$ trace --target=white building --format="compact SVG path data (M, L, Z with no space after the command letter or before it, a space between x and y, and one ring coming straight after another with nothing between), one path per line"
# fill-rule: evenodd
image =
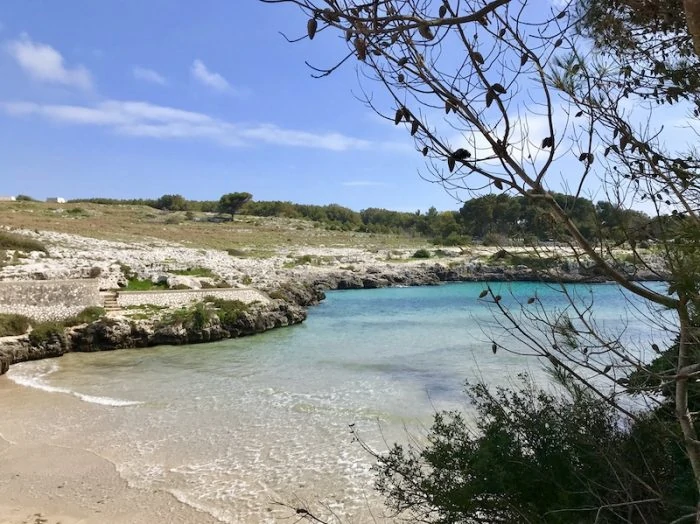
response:
M46 200L47 203L66 203L66 202L65 198L59 197L48 197Z
M16 197L14 196L0 196L0 202L5 202L16 201Z

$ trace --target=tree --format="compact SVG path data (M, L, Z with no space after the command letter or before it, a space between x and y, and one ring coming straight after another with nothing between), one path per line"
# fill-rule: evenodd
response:
M186 199L181 195L177 194L165 194L159 198L156 202L154 206L158 209L166 210L171 211L184 211L188 209L188 203Z
M700 19L697 0L572 0L562 8L529 0L439 1L403 0L261 0L298 5L308 18L304 38L318 39L331 32L341 35L348 48L332 65L312 68L316 76L330 75L343 64L356 58L363 78L373 79L385 98L367 94L365 102L388 119L405 128L427 161L427 173L449 191L508 193L537 204L568 243L574 257L646 302L649 324L659 323L678 337L678 350L660 378L671 383L674 422L665 421L687 458L693 477L696 521L700 523L700 442L697 431L697 414L689 409L688 391L700 372L700 364L692 358L692 348L700 340L700 188L698 182L700 153L681 140L669 138L659 121L658 110L666 105L691 113L690 133L700 111L700 60ZM579 306L573 299L565 310L551 313L533 297L525 302L519 315L505 306L489 287L482 295L500 316L502 327L532 352L632 421L644 418L621 400L630 371L659 372L649 368L646 353L623 343L619 336L608 336L595 325L594 308ZM577 220L582 194L598 177L598 188L616 208L630 211L643 202L654 212L660 248L652 253L640 250L634 230L622 223L614 245L607 241L599 226L587 229ZM635 261L669 283L665 291L637 282L624 259L631 253ZM651 411L659 400L647 397ZM556 195L563 190L570 194L564 200Z
M241 208L241 207L252 199L252 194L245 192L237 192L223 195L220 199L218 205L218 211L221 213L226 213L231 215L231 220L233 220L235 215Z

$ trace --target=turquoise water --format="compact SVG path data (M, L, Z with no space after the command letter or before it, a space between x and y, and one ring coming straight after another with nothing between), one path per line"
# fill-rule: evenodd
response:
M137 487L167 490L187 503L207 511L226 522L273 522L286 513L272 502L298 500L327 506L350 522L366 522L369 513L378 516L382 505L373 492L369 458L352 439L347 425L354 423L368 443L380 451L392 442L406 440L407 432L419 435L437 409L468 409L462 391L465 379L483 379L490 384L508 384L518 372L527 371L543 384L547 380L537 359L491 350L492 340L516 350L525 349L499 329L492 305L477 299L484 283L462 283L430 287L331 292L322 304L311 309L305 324L246 338L196 346L165 347L86 354L69 354L62 358L14 365L7 376L22 385L41 388L56 397L78 397L63 414L62 436L113 461L124 478ZM663 313L630 307L629 297L615 285L567 286L568 293L592 303L598 326L645 350L653 340L663 345L670 335L663 331L663 320L655 327L637 316L650 314L652 319L664 319ZM534 296L549 314L569 304L559 287L530 283L492 284L493 290L504 297L500 303L519 312L518 304Z

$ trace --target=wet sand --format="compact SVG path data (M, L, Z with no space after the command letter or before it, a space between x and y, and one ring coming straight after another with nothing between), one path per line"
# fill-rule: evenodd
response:
M128 524L177 523L215 523L219 521L210 516L176 500L171 494L163 491L148 491L130 487L119 475L114 464L94 452L47 441L47 434L35 430L38 417L52 417L52 425L60 421L60 404L80 401L65 395L47 393L16 385L5 377L0 377L0 506L0 524L96 524L113 523Z

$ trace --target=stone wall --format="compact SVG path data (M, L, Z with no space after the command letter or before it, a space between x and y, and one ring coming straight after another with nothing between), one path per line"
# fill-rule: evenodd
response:
M72 316L89 306L103 306L103 300L100 295L98 281L94 279L79 279L77 280L59 280L43 281L39 280L25 281L0 281L0 313L16 313L25 315L40 321L51 320L58 320Z
M123 307L136 306L148 304L166 307L174 307L183 306L194 302L201 301L204 297L211 296L227 300L239 300L246 303L257 301L264 303L269 303L270 299L267 295L258 290L250 288L230 288L220 289L186 290L179 290L159 291L119 292L117 300L119 306Z

